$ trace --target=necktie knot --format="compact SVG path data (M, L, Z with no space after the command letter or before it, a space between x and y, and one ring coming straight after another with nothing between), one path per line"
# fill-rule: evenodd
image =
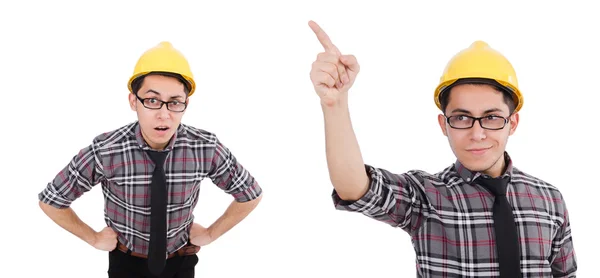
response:
M508 177L495 178L481 177L479 183L484 187L490 191L495 197L506 196L507 187L509 182Z
M155 163L156 167L162 169L168 153L167 152L151 151L146 152L148 153L152 161Z

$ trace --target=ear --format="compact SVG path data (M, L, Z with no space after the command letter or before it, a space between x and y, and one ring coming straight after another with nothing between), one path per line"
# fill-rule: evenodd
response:
M137 111L137 97L132 93L130 93L128 97L129 101L130 107L132 110L133 111Z
M438 122L442 131L442 133L445 135L443 136L448 136L447 133L446 121L446 117L442 114L439 114L438 117Z
M516 130L517 127L519 122L519 114L517 113L515 113L509 117L510 128L509 135L513 135Z

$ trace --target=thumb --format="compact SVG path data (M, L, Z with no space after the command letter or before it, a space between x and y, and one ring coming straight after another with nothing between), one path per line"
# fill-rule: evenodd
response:
M110 235L116 235L116 233L112 228L107 226L108 227L106 227L103 229L105 233L109 234Z
M343 55L341 56L340 57L340 62L346 66L349 70L355 73L358 73L360 69L360 67L355 56L353 55Z

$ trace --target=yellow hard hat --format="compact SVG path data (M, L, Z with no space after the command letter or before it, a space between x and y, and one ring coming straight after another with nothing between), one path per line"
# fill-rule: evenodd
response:
M523 104L523 97L519 89L516 73L512 65L505 56L492 48L486 43L482 41L475 41L468 48L464 49L455 55L448 63L440 79L440 83L435 90L434 97L435 102L438 108L441 109L440 97L442 93L458 80L471 78L495 81L505 89L512 93L515 104L515 113L519 111Z
M174 48L170 42L163 41L154 47L151 48L141 55L135 66L133 74L129 80L128 85L129 91L133 93L132 86L131 87L133 80L143 75L153 72L167 72L181 75L188 83L190 89L188 95L191 96L194 92L196 86L190 66L187 60L181 52Z

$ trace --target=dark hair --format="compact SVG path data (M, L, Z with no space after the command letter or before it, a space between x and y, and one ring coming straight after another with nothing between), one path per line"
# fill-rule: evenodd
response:
M482 86L483 85L488 85L493 87L494 89L503 94L503 100L507 105L509 109L509 113L511 116L516 107L516 102L511 91L500 84L494 81L486 80L464 79L456 82L451 85L443 90L439 97L442 111L443 111L444 115L450 99L450 95L453 87L460 84L466 84Z
M191 89L189 83L182 75L174 73L168 72L152 72L138 77L132 81L131 86L133 93L137 95L138 92L142 86L144 80L146 76L153 75L158 75L168 77L172 77L178 79L184 86L184 92L188 95Z

